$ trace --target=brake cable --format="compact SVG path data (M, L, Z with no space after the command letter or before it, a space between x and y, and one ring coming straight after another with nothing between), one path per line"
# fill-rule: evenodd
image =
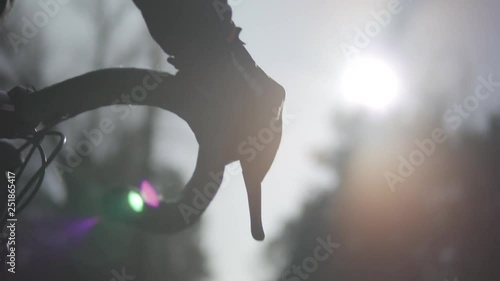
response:
M41 166L27 182L16 197L15 201L16 205L15 212L16 217L26 208L40 189L44 178L46 168L53 162L57 155L62 149L66 141L66 137L61 132L45 129L41 131L34 130L33 136L20 137L27 141L16 150L16 154L19 155L25 151L31 146L25 159L15 172L16 178L16 182L19 182L25 171L28 164L31 160L37 150L40 154ZM48 157L42 145L42 143L46 136L54 136L59 137L59 139L56 146L52 152ZM7 220L10 215L7 207L1 216L0 223L3 229L6 225Z

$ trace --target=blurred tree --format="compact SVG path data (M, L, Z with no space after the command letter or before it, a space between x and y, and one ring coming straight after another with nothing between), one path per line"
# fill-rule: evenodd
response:
M23 246L20 252L19 280L112 280L112 269L118 272L125 267L128 274L136 276L140 280L199 280L208 273L204 265L205 259L200 248L200 227L196 226L178 235L168 236L151 235L125 226L101 221L86 233L68 232L68 226L82 219L93 218L100 210L100 200L107 191L118 185L138 185L143 178L155 182L172 183L167 187L155 186L165 193L176 191L184 185L178 173L167 167L153 167L151 158L153 154L154 124L158 120L157 109L135 108L125 122L112 117L108 109L102 109L80 116L61 125L61 131L65 132L69 141L58 162L64 165L66 153L88 138L85 133L97 128L103 118L109 118L116 128L112 134L103 136L102 142L93 148L94 153L87 157L81 157L80 164L63 173L52 167L51 182L41 188L46 190L53 185L62 185L62 190L39 194L23 216L23 224L18 238ZM118 64L133 64L137 61L156 69L159 61L164 61L164 55L158 47L152 44L145 44L147 32L138 33L134 45L124 47L110 40L111 36L123 22L133 7L130 3L118 4L105 1L79 3L65 7L87 16L87 23L83 28L93 30L96 39L89 41L89 48L93 48L92 69L99 69ZM24 6L20 6L16 15L11 16L4 29L0 29L0 86L6 89L20 83L40 86L57 82L58 77L53 81L44 81L46 69L53 67L49 61L43 59L51 50L51 42L46 41L44 36L39 35L16 53L8 38L9 28L20 25ZM62 204L54 201L54 196L60 196L64 193ZM67 58L71 64L89 61ZM53 181L60 176L63 182Z
M278 276L273 280L357 280L413 280L418 281L457 280L497 280L500 276L497 264L500 257L500 229L497 218L500 210L500 178L497 172L499 164L500 117L492 117L487 135L481 135L465 130L458 134L448 134L448 140L441 144L435 144L432 154L424 156L424 161L392 192L384 176L387 171L396 172L401 165L400 156L405 157L420 148L414 143L429 139L434 129L442 127L439 110L434 108L431 112L436 116L426 116L423 123L408 124L400 119L375 126L365 126L359 122L351 123L347 126L335 126L340 134L348 132L347 143L355 144L342 147L330 157L321 156L322 162L330 167L340 178L338 185L305 206L302 216L291 222L269 250L273 263L283 264L282 271L287 274ZM324 261L317 261L318 267L309 272L304 269L304 262L315 256L313 252L318 245L317 238L325 239L329 234L333 242L342 244ZM363 133L355 134L349 131L353 126ZM294 272L300 265L303 276Z

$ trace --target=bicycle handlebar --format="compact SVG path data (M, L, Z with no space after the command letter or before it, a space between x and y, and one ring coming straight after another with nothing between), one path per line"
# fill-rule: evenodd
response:
M186 121L195 135L199 145L198 159L194 173L176 201L172 202L163 201L158 208L148 208L132 222L146 230L163 233L173 233L188 227L202 215L221 186L225 165L235 161L241 161L244 179L248 195L252 236L257 240L264 240L264 234L261 218L261 183L271 166L280 143L282 131L281 111L285 96L284 89L259 68L254 66L252 79L259 81L263 92L258 94L253 87L240 87L248 82L248 72L242 75L228 69L220 68L224 73L218 73L217 76L227 77L227 81L221 82L214 79L207 88L211 95L196 87L189 78L183 78L143 69L121 68L95 71L67 80L36 93L24 110L42 121L63 120L100 107L121 104L139 104L125 102L120 97L125 93L147 82L148 96L139 105L156 106L174 113ZM250 138L260 137L264 133L268 136L271 131L271 139L266 138L264 148L255 149L253 158L247 152ZM155 87L150 87L156 77L163 82ZM10 102L6 99L7 109ZM203 195L205 199L197 200Z

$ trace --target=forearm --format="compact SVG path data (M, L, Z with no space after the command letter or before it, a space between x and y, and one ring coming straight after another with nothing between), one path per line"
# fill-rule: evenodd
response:
M79 114L105 106L122 104L135 105L155 105L160 106L161 95L165 88L162 84L171 82L172 76L164 73L141 69L127 68L114 68L90 72L64 81L41 90L29 96L24 106L24 111L27 118L31 121L38 122L51 123L61 121L65 118L70 118Z

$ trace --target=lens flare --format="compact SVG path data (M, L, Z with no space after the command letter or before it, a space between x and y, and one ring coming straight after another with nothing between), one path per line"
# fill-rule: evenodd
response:
M128 202L130 207L136 212L142 212L144 207L144 202L141 196L141 195L136 192L132 191L130 191L128 195Z
M158 208L160 205L160 197L157 191L156 190L149 181L145 180L143 182L142 180L140 187L140 191L142 198L147 205L151 207Z
M71 224L68 228L68 233L71 234L76 235L86 233L95 226L99 222L99 218L97 217L90 217L90 218L79 220L81 221L76 221Z
M100 221L100 217L94 216L93 217L81 218L61 218L57 221L45 221L39 224L41 225L35 227L38 238L39 237L44 241L42 244L50 245L51 248L58 250L71 249L81 244L87 237L90 232L97 226Z

